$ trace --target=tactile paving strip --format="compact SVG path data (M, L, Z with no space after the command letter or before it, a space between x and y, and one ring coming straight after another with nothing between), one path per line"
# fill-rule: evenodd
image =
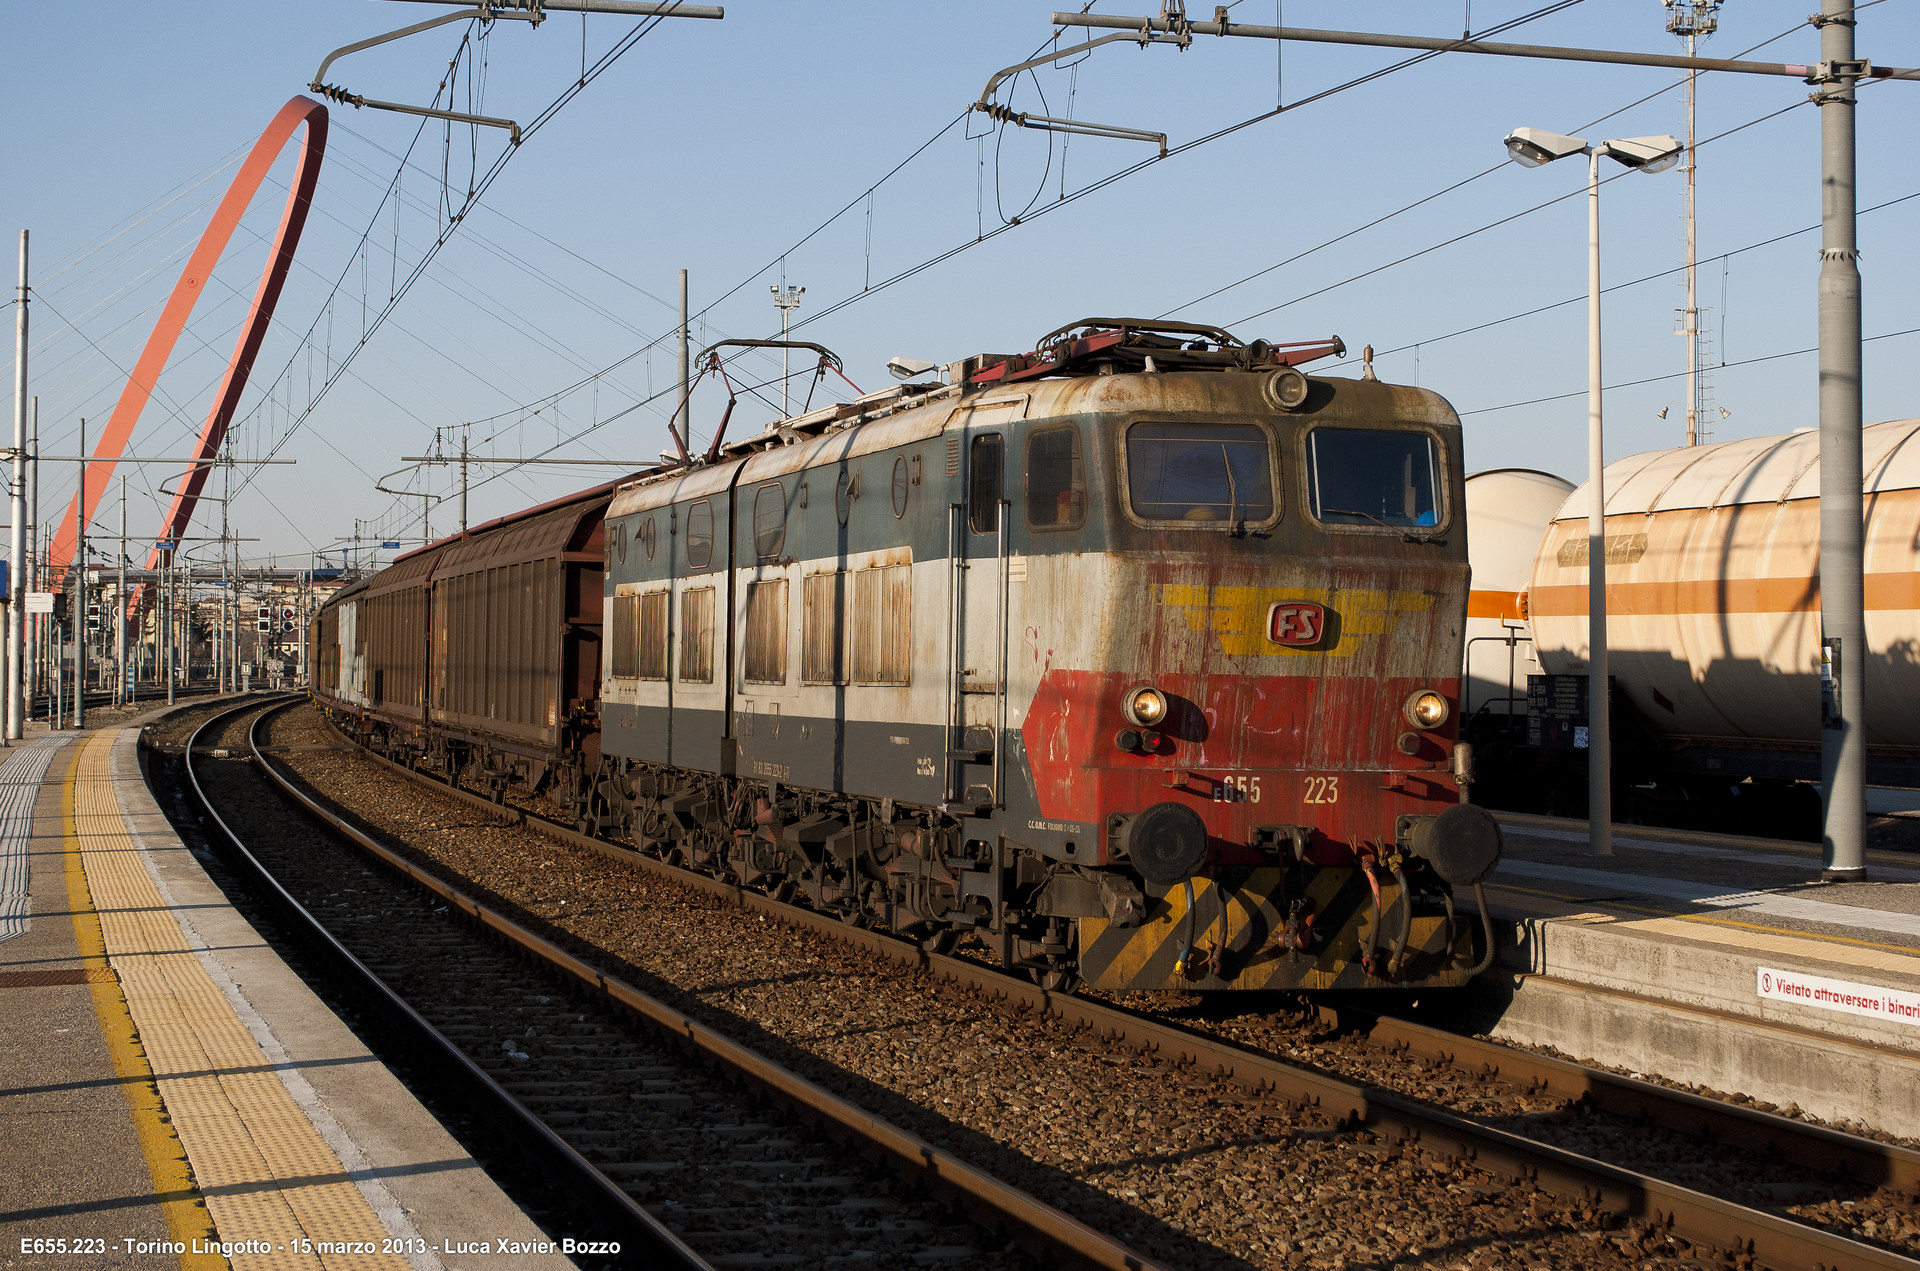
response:
M124 824L114 796L109 761L115 732L102 730L88 739L74 771L73 830L106 946L160 1093L222 1242L259 1242L265 1250L228 1253L234 1271L325 1268L346 1271L406 1271L406 1259L380 1250L390 1234L292 1096L191 947Z
M65 739L64 735L48 734L14 746L11 755L0 766L0 942L23 934L29 929L31 908L29 890L33 811L37 793L53 755Z

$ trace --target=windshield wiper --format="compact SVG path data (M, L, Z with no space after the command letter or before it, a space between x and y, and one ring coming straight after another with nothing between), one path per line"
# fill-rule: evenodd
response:
M1320 508L1320 515L1344 515L1364 518L1386 528L1403 530L1404 531L1416 528L1392 523L1382 517L1362 510L1339 508ZM1407 532L1402 534L1407 542L1433 543L1444 542L1431 533L1419 533Z
M1226 531L1230 536L1240 536L1242 532L1237 523L1237 487L1226 445L1224 443L1220 446L1229 492L1229 510Z

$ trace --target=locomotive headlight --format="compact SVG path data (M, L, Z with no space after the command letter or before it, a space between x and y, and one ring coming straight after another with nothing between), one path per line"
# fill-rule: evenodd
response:
M1164 721L1168 712L1168 701L1165 695L1150 685L1130 689L1123 698L1122 711L1128 722L1142 728L1152 728Z
M1404 708L1404 714L1409 722L1421 729L1435 729L1445 723L1449 716L1449 707L1445 698L1433 690L1422 690L1409 697Z

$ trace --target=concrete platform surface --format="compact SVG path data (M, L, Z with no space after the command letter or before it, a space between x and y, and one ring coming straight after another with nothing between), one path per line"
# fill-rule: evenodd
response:
M1617 827L1611 857L1588 856L1585 823L1500 814L1508 853L1486 886L1500 936L1499 964L1513 974L1482 987L1480 1028L1506 1040L1549 1045L1577 1057L1803 1109L1831 1121L1856 1121L1903 1136L1920 1137L1920 861L1887 853L1872 854L1866 883L1822 884L1817 848L1762 840Z
M573 1265L560 1252L499 1252L502 1239L538 1251L547 1239L386 1068L296 976L227 901L160 812L142 777L134 726L83 734L41 734L0 764L0 895L25 871L27 905L0 906L0 1131L9 1158L0 1167L0 1266L311 1268L518 1269L556 1271Z

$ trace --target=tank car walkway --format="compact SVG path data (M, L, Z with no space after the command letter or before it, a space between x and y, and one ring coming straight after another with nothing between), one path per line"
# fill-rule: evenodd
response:
M1903 1135L1920 1135L1920 856L1870 852L1867 883L1822 884L1817 846L1629 826L1616 827L1612 857L1588 857L1584 822L1501 813L1508 852L1487 887L1503 938L1500 963L1511 975L1490 982L1484 1029L1504 1039L1551 1046L1575 1056L1802 1109L1830 1120L1856 1120Z
M544 1239L465 1152L273 952L219 891L162 815L141 774L137 727L83 734L39 733L0 763L0 1144L0 1267L364 1268L567 1267L561 1256L439 1256L444 1243Z

